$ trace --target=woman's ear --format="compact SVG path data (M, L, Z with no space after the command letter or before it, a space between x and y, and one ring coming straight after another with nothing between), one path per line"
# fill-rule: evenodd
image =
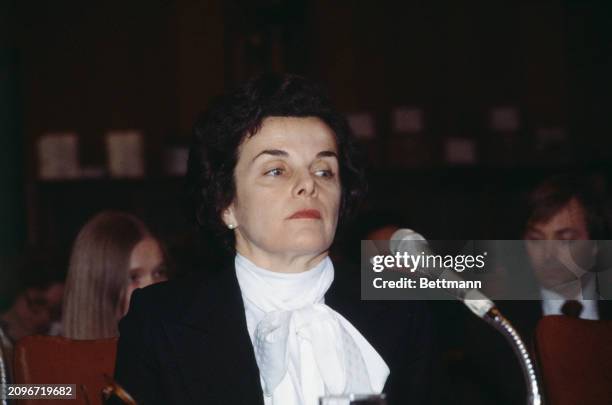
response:
M231 229L235 229L238 225L234 212L234 207L232 203L231 205L226 208L223 212L222 217L223 217L223 221L228 228Z

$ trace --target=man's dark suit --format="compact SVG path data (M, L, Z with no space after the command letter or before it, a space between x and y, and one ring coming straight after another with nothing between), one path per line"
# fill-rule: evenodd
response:
M158 404L246 404L264 404L258 368L247 329L243 302L233 266L228 266L224 271L208 276L190 276L183 279L152 286L134 293L129 313L120 323L120 336L115 374L115 379L143 405ZM326 304L345 316L365 337L389 365L391 374L385 386L389 405L428 404L432 340L430 314L423 303L367 302L360 300L359 279L352 275L343 279L341 271L336 271L336 279L325 297Z

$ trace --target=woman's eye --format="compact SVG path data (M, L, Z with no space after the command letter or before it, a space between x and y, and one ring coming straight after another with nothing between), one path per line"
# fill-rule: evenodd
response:
M320 177L333 177L334 175L333 171L332 170L324 169L323 170L319 170L315 171L315 175L319 176Z
M138 275L134 274L133 274L129 276L130 282L134 283L138 281L140 277Z
M156 270L154 273L154 278L159 279L166 278L167 276L167 270L164 268L163 268Z
M280 168L273 168L275 169L268 170L268 171L263 174L265 175L274 177L279 176L283 174L284 170Z

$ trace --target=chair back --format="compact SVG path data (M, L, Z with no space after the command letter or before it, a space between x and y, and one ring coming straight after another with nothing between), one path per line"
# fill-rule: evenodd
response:
M107 386L105 375L112 376L114 371L116 354L117 338L93 340L75 340L53 336L30 336L22 339L15 344L14 357L14 382L18 384L75 384L77 401L71 400L69 404L80 405L103 405L102 394L103 388ZM18 405L37 405L41 404L41 399L19 400ZM45 400L46 404L67 405L66 400Z
M577 404L586 405L612 404L612 321L597 321L580 319L559 315L543 317L539 322L536 329L535 344L537 362L543 382L546 401L546 405L573 405Z

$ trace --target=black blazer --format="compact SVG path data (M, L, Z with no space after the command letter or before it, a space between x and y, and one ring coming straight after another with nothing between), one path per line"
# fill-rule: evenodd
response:
M193 276L148 287L133 294L129 312L121 322L115 378L141 405L162 404L207 404L212 405L255 404L264 405L258 368L246 324L245 311L233 264L219 273ZM388 364L391 372L384 389L388 396L388 405L429 404L432 342L431 316L424 302L360 301L359 277L347 272L345 277L337 269L335 281L325 297L326 303L347 318L368 340Z

